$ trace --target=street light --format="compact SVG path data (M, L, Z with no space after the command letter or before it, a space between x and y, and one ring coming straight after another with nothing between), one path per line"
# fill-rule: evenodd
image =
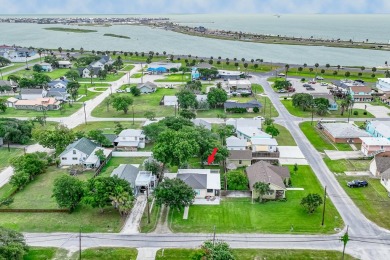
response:
M86 107L85 109L86 105L86 104L87 103L83 102L84 113L85 117L85 123L87 126L87 120L86 111Z

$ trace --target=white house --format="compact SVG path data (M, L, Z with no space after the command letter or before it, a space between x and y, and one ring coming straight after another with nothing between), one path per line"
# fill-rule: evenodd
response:
M271 136L261 131L261 126L262 122L261 119L255 118L251 119L242 118L238 119L229 119L226 121L226 125L232 125L235 129L238 138L247 140L249 142L251 138L255 137L262 138L271 138Z
M379 92L383 93L388 92L390 92L390 78L378 78L378 83L377 81L376 86L379 91Z
M35 100L44 97L44 93L43 89L37 89L21 88L20 93L20 99L25 100Z
M252 85L250 81L245 79L241 79L243 80L228 80L227 85L229 92L246 93L251 93L252 91L251 85Z
M80 165L84 165L84 167L89 168L95 168L100 166L100 162L99 158L95 154L95 152L102 149L106 158L110 155L111 151L110 150L99 147L99 145L84 137L80 139L67 146L66 148L59 156L62 166Z
M370 167L370 171L374 176L379 177L380 177L381 181L380 179L381 184L385 187L388 192L390 192L390 157L377 156L376 155L372 161L371 160Z
M365 156L372 156L378 153L385 152L390 152L390 140L386 138L382 137L359 137L362 141L361 150Z
M116 149L136 151L139 148L145 148L145 136L142 130L132 129L126 129L121 132L115 140L114 142L114 146Z
M176 96L164 96L163 98L163 102L162 102L164 106L178 106L178 100Z
M59 68L71 68L72 64L70 61L58 61Z
M247 146L247 141L245 139L241 139L234 136L229 136L231 137L226 138L226 145L228 150L245 150Z
M252 152L277 152L277 148L278 144L275 138L259 138L253 137L255 138L251 138L251 146Z
M143 83L139 83L137 86L137 87L140 91L142 93L152 93L156 91L157 89L157 85L153 83L148 81L149 82Z

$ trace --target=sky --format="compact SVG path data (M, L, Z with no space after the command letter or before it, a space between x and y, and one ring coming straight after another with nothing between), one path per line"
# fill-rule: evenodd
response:
M177 14L200 13L236 13L246 14L260 13L273 14L307 14L314 13L335 14L344 13L357 14L390 13L390 0L50 0L46 1L42 0L0 0L0 14Z

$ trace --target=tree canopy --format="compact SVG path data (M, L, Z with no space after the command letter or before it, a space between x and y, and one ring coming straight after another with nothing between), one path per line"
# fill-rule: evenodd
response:
M315 194L309 193L306 197L302 198L301 202L300 204L306 209L309 214L312 214L322 203L323 205L323 200L321 196L318 194L313 193Z
M226 91L220 88L211 88L207 95L207 100L210 105L210 106L214 106L216 108L217 106L221 106L225 103L228 98Z
M75 136L72 130L69 129L65 126L61 125L54 127L56 128L51 130L47 129L48 130L40 129L36 129L33 131L33 135L34 139L38 141L38 143L45 147L49 148L54 149L56 150L56 154L60 154L66 147L68 145L74 141L75 140Z
M304 93L297 93L292 96L292 103L294 107L298 107L302 109L303 111L307 111L313 104L313 98L310 94Z
M25 121L16 119L8 118L0 118L0 137L3 137L5 141L12 143L21 144L25 144L29 142L32 136L32 134L33 124L29 121Z
M118 111L124 111L125 114L127 114L129 107L129 106L133 104L133 100L131 97L124 95L120 95L120 94L118 95L113 95L112 102L112 106Z
M2 227L0 227L0 259L10 259L21 260L28 251L28 247L24 238L24 234Z
M248 188L248 184L249 184L247 176L240 170L233 170L235 171L230 171L226 173L227 175L227 184L228 190L247 190Z
M74 177L69 175L64 174L56 179L55 178L53 189L53 193L52 197L54 197L57 203L60 208L67 208L73 211L77 206L80 202L83 196L84 192L84 187L83 182L78 179Z
M156 200L157 205L164 205L169 207L173 209L181 210L183 208L187 206L192 205L194 199L196 195L195 191L183 181L177 178L172 179L164 178L163 182L160 182L154 191L154 195Z
M269 191L270 191L270 188L268 183L259 182L255 182L257 183L254 183L253 188L259 195L259 201L261 204L263 196Z
M181 108L186 109L191 108L195 108L197 107L197 103L196 96L191 90L185 89L180 90L176 95L178 99L178 102Z

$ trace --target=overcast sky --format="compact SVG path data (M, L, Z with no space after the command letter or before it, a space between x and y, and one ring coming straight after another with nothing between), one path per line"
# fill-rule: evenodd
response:
M390 0L50 0L46 1L40 0L0 0L0 14L160 14L183 13L284 13L325 13L329 14L336 13L390 13Z

